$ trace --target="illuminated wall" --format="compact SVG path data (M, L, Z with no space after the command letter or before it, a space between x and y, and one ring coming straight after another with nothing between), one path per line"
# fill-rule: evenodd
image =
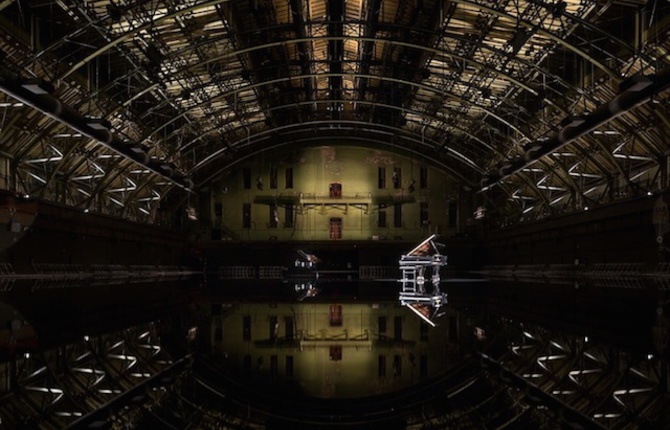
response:
M229 373L264 386L268 384L287 386L291 384L307 395L319 397L352 397L367 396L404 388L428 379L457 362L459 333L458 315L450 310L440 318L438 328L433 328L423 323L410 311L393 303L371 304L297 304L258 304L238 305L213 318L211 336L212 350Z
M324 146L303 149L290 153L263 154L244 164L239 164L212 187L210 203L203 218L215 231L220 228L222 236L248 240L328 240L332 239L351 240L386 239L418 240L433 232L448 236L456 235L472 215L471 205L463 206L463 193L455 181L421 160L366 148L334 146Z

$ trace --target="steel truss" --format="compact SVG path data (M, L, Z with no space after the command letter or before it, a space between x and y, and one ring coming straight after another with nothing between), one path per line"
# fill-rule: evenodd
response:
M75 424L79 425L92 419L114 422L132 423L145 409L149 410L160 403L167 390L168 380L158 382L157 375L168 376L168 372L179 371L178 361L174 361L162 348L154 324L147 324L100 336L84 336L80 342L41 352L26 353L13 359L11 363L11 390L0 403L0 416L4 425L14 428L65 428ZM130 399L128 393L134 394Z
M497 2L462 0L451 2L357 2L269 1L259 5L220 0L177 2L167 0L156 5L76 2L65 9L60 3L46 8L33 3L4 2L1 12L5 37L1 47L6 57L2 74L51 82L57 98L85 116L107 119L115 136L134 143L164 170L153 171L105 149L93 140L8 98L0 98L3 156L11 160L10 186L13 190L133 219L155 221L156 206L175 188L161 177L162 172L190 172L201 187L217 179L220 171L271 146L306 143L333 136L330 125L361 130L368 126L364 138L377 147L389 141L389 135L403 136L388 148L407 147L449 168L447 172L472 189L481 178L500 176L499 186L484 193L500 225L544 217L658 189L668 186L664 137L669 125L667 92L660 92L650 101L604 123L559 150L541 154L533 165L511 170L526 154L527 145L544 142L573 117L588 115L617 95L628 77L658 74L667 66L668 41L657 38L644 13L663 15L666 10L645 11L653 5L640 2L563 1L550 3L534 0ZM611 22L645 31L647 42L618 34ZM35 46L24 42L36 33L43 36ZM57 33L46 27L52 19L60 23Z
M632 353L597 344L587 336L580 337L552 332L532 325L503 321L500 329L509 336L510 343L503 353L482 354L483 359L503 381L522 390L528 403L545 405L557 410L564 410L563 416L570 422L579 423L583 426L598 428L633 428L666 427L668 423L667 410L670 398L667 388L667 364L655 358L653 354Z

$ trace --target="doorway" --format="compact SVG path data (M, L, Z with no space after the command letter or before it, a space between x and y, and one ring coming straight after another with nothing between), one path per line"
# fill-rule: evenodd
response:
M329 186L329 197L332 198L341 198L342 196L342 184L340 183L331 183Z
M333 240L342 239L342 218L330 218L330 239Z

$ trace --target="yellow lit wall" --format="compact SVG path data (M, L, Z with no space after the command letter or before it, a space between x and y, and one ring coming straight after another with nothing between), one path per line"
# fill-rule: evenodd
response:
M289 154L267 153L236 167L212 187L209 211L207 222L215 229L222 228L224 232L236 239L255 240L330 240L330 218L340 218L342 222L342 240L392 239L419 240L434 232L447 236L455 235L471 215L472 209L460 203L459 186L455 181L423 161L373 149L345 146L324 146L303 149ZM342 204L318 204L329 197L329 186L334 182L342 185ZM292 226L286 220L286 203L291 199L308 203L294 205L294 221ZM386 227L379 226L379 202L386 202ZM395 226L394 203L401 203L402 222L399 228ZM248 204L250 209L249 226L243 224L243 204ZM393 181L394 168L400 168L400 187L395 189ZM421 202L427 204L427 222L422 222L420 215ZM385 186L379 187L379 167L385 169ZM277 227L272 225L272 203L277 205ZM427 186L422 188L420 179L422 167L427 173ZM276 169L277 185L272 189L270 176L272 168ZM292 171L293 183L291 188L287 188L286 177L288 169ZM245 168L250 178L248 189L244 185Z
M258 304L239 305L213 318L211 339L213 352L230 372L244 379L276 383L282 385L292 382L308 395L318 397L361 397L403 388L423 381L455 364L458 353L458 319L456 314L447 309L447 314L439 319L440 326L433 328L426 325L423 339L420 327L423 323L410 311L393 303L371 304L341 304L342 326L330 325L331 304L275 304ZM250 340L244 340L244 317L250 320ZM286 323L293 321L294 341L288 340ZM341 360L331 358L331 347L341 347ZM287 357L293 357L293 376L287 375ZM386 332L380 333L379 328L379 316L386 317ZM402 331L400 338L396 337L396 317L401 321ZM380 356L385 357L385 366L380 376ZM274 355L277 363L276 374L270 368ZM272 339L274 329L278 335ZM275 330L274 319L279 323ZM248 366L245 370L245 354ZM394 362L400 365L394 368Z

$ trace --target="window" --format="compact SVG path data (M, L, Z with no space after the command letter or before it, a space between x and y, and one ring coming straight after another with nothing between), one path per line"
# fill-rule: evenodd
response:
M386 187L386 168L384 167L379 167L378 170L378 188L381 189L385 189Z
M247 375L251 373L251 357L249 354L245 354L243 360L243 373Z
M394 167L393 170L392 180L394 189L399 189L401 188L402 180L402 175L401 168L399 167Z
M383 228L387 227L386 206L386 204L379 204L378 207L378 227Z
M293 377L294 375L294 363L293 356L291 355L287 355L286 358L286 376L289 377Z
M421 166L420 169L420 189L424 189L428 188L428 168L425 166Z
M270 204L269 207L269 227L272 228L277 228L279 220L277 206L276 204Z
M273 189L277 189L278 185L278 168L275 166L271 166L270 169L270 188Z
M428 356L424 355L421 355L420 360L420 377L425 379L428 375Z
M394 319L394 340L399 341L403 340L402 339L402 317L397 315Z
M341 326L342 324L342 306L340 305L330 305L330 309L329 316L330 326Z
M294 322L293 317L285 317L284 321L285 323L285 339L288 341L292 341L294 338Z
M244 203L243 206L242 216L243 215L242 227L246 229L250 229L251 227L251 204L247 203Z
M221 319L217 318L216 320L215 318L215 325L214 340L219 342L223 340L223 332L222 323Z
M426 226L429 224L428 207L428 203L426 202L421 202L420 205L420 222L421 226Z
M272 378L276 378L278 370L278 356L276 355L271 355L270 360L270 375Z
M342 346L338 345L336 345L330 347L329 356L330 360L334 361L338 361L342 360Z
M385 316L381 316L379 317L378 318L378 338L381 339L385 339L386 337L387 323L387 319Z
M341 183L331 183L329 186L329 197L332 198L341 198L342 196L342 187Z
M426 342L429 340L428 335L429 330L428 329L428 325L422 322L420 325L420 341Z
M458 327L457 320L455 316L450 316L449 319L449 341L454 343L457 342L458 338Z
M269 319L269 339L272 340L277 340L279 325L277 316L270 316Z
M381 378L386 376L386 357L383 355L379 355L378 360L378 376Z
M243 167L243 185L244 189L251 189L251 170L249 167L245 167L244 169Z
M402 374L402 356L400 355L394 355L393 364L393 369L394 377L400 377Z
M293 228L294 224L294 209L293 204L287 204L285 207L285 212L284 227L287 228Z
M293 169L292 167L288 167L285 171L285 188L288 189L292 189L293 187Z
M400 203L395 203L394 206L394 227L397 228L402 228L403 225L402 220L402 204Z
M457 225L457 204L454 200L454 202L449 202L448 207L448 224L450 228L455 228Z
M251 317L249 316L244 316L243 319L243 327L242 331L244 341L250 341L251 339Z

